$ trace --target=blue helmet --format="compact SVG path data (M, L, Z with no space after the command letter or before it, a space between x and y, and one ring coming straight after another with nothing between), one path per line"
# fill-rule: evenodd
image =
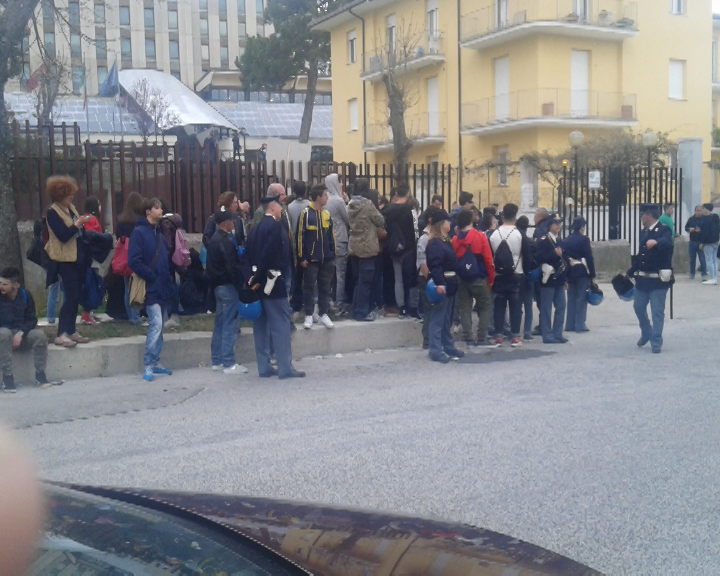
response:
M624 301L633 301L634 297L634 287L624 294L618 294L619 298Z
M446 295L438 293L437 287L433 279L429 279L426 285L426 295L429 301L433 304L439 304L444 300Z
M595 292L591 290L587 290L586 295L586 299L589 304L595 306L599 305L603 301L604 297L602 293Z
M634 284L630 278L623 274L617 274L612 280L613 287L619 298L624 301L632 301L634 294Z
M256 319L260 316L262 309L262 305L260 300L258 300L249 303L239 302L238 307L238 311L240 318L251 321Z

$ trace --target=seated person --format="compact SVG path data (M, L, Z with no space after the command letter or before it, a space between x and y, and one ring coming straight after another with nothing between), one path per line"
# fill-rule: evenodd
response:
M37 328L37 321L35 305L31 294L20 287L19 281L20 275L19 270L15 268L6 268L0 272L0 364L3 373L4 391L8 393L16 393L16 387L12 371L12 365L11 352L14 350L32 348L34 360L36 384L43 385L49 384L45 374L48 352L46 335L42 330Z

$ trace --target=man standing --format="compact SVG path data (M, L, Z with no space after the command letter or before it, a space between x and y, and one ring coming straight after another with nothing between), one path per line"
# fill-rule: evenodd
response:
M213 372L222 370L225 374L248 373L245 367L236 363L234 348L238 331L238 291L242 286L242 278L238 253L238 244L233 234L234 222L234 214L223 206L213 214L218 229L208 243L207 256L206 277L215 297L216 303L215 321L211 343L211 363Z
M328 315L330 296L335 270L336 245L333 229L333 221L329 212L324 208L328 201L328 190L323 184L316 184L310 191L310 204L300 215L297 231L297 255L299 267L304 268L304 287L303 296L305 313L304 328L309 330L312 326L315 301L314 295L317 290L318 297L319 321L327 328L335 327Z
M345 304L345 285L348 251L348 236L349 222L343 190L337 174L330 174L325 179L325 186L328 192L328 199L326 207L331 216L335 238L336 248L336 281L335 304L339 312L343 312Z
M47 379L45 373L47 361L47 339L43 331L37 328L37 321L35 305L31 293L19 287L20 271L15 268L5 268L0 274L0 363L3 374L4 392L13 393L17 392L13 374L11 353L16 350L32 348L35 370L35 380L37 385L45 385L50 384ZM60 384L63 382L54 382L51 384Z
M639 237L639 253L633 260L633 266L627 271L627 276L635 277L634 308L641 330L641 336L637 343L639 348L650 342L653 353L660 353L663 345L662 335L667 291L674 281L672 270L673 247L671 230L659 222L659 206L655 204L642 204L640 208L641 222L644 228ZM652 325L648 317L647 308L649 302L652 318Z
M540 329L544 343L557 344L569 341L562 335L565 321L566 303L566 294L567 264L563 256L563 252L558 236L562 228L563 223L562 219L556 216L552 216L548 234L538 240L535 256L536 263L540 265L542 272L542 278L540 284ZM553 316L553 306L555 311Z
M149 324L145 347L143 380L154 381L154 375L171 375L172 371L162 366L160 360L163 344L164 325L168 318L167 309L173 297L176 288L174 279L170 274L167 242L160 228L159 223L163 215L161 203L157 198L144 199L141 208L146 217L138 218L136 226L131 235L128 250L128 264L135 274L146 282L145 308L148 314Z
M660 223L669 227L672 233L673 243L676 235L675 230L674 222L672 217L674 212L674 204L670 203L665 203L663 206L663 214L660 216L659 221Z
M685 231L689 232L689 243L688 243L690 267L690 279L694 279L696 267L696 259L700 260L700 269L701 277L705 278L707 275L705 256L704 250L700 247L701 243L701 225L703 213L703 209L702 205L695 206L694 215L689 218L685 226Z
M408 316L408 307L413 308L416 314L418 302L409 302L406 307L405 294L405 288L403 280L403 260L409 254L414 252L416 248L416 229L412 208L408 203L410 189L407 184L401 183L396 187L394 196L390 204L385 208L384 212L387 233L386 250L393 262L395 299L400 318Z
M282 277L283 271L289 269L290 253L289 239L281 222L283 212L279 196L260 199L266 208L266 214L249 235L243 260L243 276L249 278L248 285L254 290L259 290L262 309L260 316L253 322L253 332L259 377L268 377L276 375L281 379L305 377L305 373L297 370L292 366L290 311L287 295L287 286ZM278 367L276 371L270 364L271 341L274 348Z
M710 285L717 285L718 270L717 255L717 251L720 240L720 219L717 214L712 213L714 208L713 203L705 203L703 206L703 215L701 221L701 241L700 248L704 250L706 264L709 278L703 281L703 284Z
M287 210L290 220L291 230L294 236L297 237L297 226L300 215L303 210L309 206L309 202L306 197L307 191L306 184L302 181L298 180L293 183L292 188L294 199L289 205ZM292 280L291 308L293 321L298 318L303 302L303 285L304 269L300 266L296 266L294 272Z

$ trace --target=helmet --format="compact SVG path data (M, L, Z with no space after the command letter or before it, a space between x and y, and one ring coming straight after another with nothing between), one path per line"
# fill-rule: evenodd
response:
M595 292L589 289L586 293L586 299L589 304L595 306L599 305L603 301L604 297L602 292Z
M539 267L528 272L527 277L527 279L531 282L535 282L540 281L542 274L541 268Z
M617 274L612 280L612 284L614 289L622 301L632 301L634 293L634 284L630 278L622 274Z
M429 301L433 304L438 304L442 302L445 298L445 294L441 294L437 292L437 287L433 279L429 279L426 286L426 295Z
M260 316L262 309L262 305L260 300L258 300L249 303L239 302L238 307L238 311L240 318L251 321L256 319Z
M621 295L619 294L620 299L624 301L633 301L634 297L634 286L631 290L626 293Z

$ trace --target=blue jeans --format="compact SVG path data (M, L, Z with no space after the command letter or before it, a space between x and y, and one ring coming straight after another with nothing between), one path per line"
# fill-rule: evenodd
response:
M688 245L690 266L690 275L694 277L696 268L696 255L700 262L700 272L703 277L707 274L707 268L704 250L699 249L700 242L689 241Z
M714 244L704 244L704 252L707 270L709 276L709 280L717 281L718 275L718 267L717 256L718 244L716 243Z
M163 346L163 340L164 324L167 319L167 308L163 307L159 304L153 304L146 307L149 321L149 325L146 340L144 359L144 366L147 368L152 368L158 365Z
M588 306L586 293L588 289L589 281L589 277L585 276L580 278L573 278L568 281L567 308L567 315L565 327L565 331L576 331L578 332L586 330L587 305Z
M661 348L663 343L662 333L664 325L664 317L666 297L668 288L660 288L649 291L638 290L636 286L634 293L634 309L640 325L642 339L650 341L652 348ZM647 307L648 303L650 304L652 319L652 326L649 320L647 312Z
M292 363L290 318L291 314L289 302L286 297L278 298L268 298L261 295L262 311L260 315L253 323L253 334L259 375L266 375L271 373L272 369L270 363L271 349L271 340L273 345L277 363L279 376L285 376L291 374L294 370Z
M370 298L375 278L377 257L369 258L358 258L358 275L353 298L353 316L355 320L363 320L370 312Z
M561 339L562 335L566 309L566 298L564 284L560 284L557 286L541 286L540 291L540 325L543 342L553 342ZM553 314L553 305L555 309L554 316L551 321Z
M238 322L238 292L232 284L217 286L214 290L216 305L215 321L211 343L211 361L213 366L221 365L226 368L235 366L235 359L234 348L237 336Z
M523 334L529 334L532 332L533 312L533 299L534 289L533 284L525 278L522 283L520 293L520 297L524 313Z
M130 282L131 276L125 276L124 279L125 292L124 297L124 304L128 318L129 322L135 325L139 325L141 322L140 314L139 311L132 307L129 303L129 296Z
M49 322L54 323L57 318L57 309L60 292L64 293L62 281L59 280L50 286L48 290L47 307L47 318Z
M451 326L455 297L446 297L440 304L433 305L429 327L429 354L432 359L436 359L443 356L448 350L455 350L455 344L451 332Z

